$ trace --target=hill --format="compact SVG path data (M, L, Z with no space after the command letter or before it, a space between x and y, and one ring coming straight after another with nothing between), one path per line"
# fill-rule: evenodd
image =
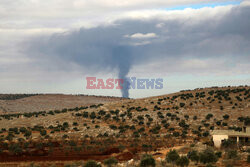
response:
M79 160L93 159L101 161L111 156L115 157L120 161L124 161L132 159L139 159L142 153L148 152L157 157L163 158L170 148L181 148L178 153L185 154L192 149L200 150L204 147L213 146L211 139L211 130L218 129L230 129L241 132L244 125L250 125L250 86L241 86L239 87L218 87L189 90L161 96L138 99L128 99L110 100L110 102L102 103L91 105L84 105L80 107L66 108L59 110L22 113L6 114L0 115L1 151L0 161L35 161L48 160L52 161ZM65 96L58 95L61 102L54 105L59 106L64 103L62 98ZM33 96L18 100L27 100L36 98L38 96ZM241 163L245 164L246 157L241 159ZM53 107L53 102L48 103Z
M123 99L118 97L99 96L77 95L54 94L0 94L0 112L34 112L41 111L56 110L60 110L66 108L72 108L81 106L86 105L90 105L94 104L103 103L119 100Z

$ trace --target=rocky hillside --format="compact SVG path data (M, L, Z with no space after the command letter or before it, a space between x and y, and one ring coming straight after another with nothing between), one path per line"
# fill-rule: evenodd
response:
M237 131L242 131L242 127L246 125L250 125L250 86L239 86L241 87L206 88L202 89L188 90L161 96L138 99L122 99L109 102L92 105L85 105L78 107L51 110L36 112L5 114L0 115L0 129L2 145L0 146L3 155L1 160L17 161L21 155L26 155L25 160L44 160L42 159L57 160L88 159L102 160L113 155L120 161L139 158L140 153L145 152L158 153L165 156L166 151L159 151L191 144L202 143L208 146L213 146L211 139L211 130L218 129L231 129ZM19 151L10 149L13 142ZM29 141L27 147L24 141ZM61 103L67 103L62 100Z

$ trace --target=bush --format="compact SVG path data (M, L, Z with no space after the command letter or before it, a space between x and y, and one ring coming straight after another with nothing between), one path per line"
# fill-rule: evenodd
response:
M173 166L180 157L179 156L179 155L176 150L171 150L167 153L166 157L166 161L173 164Z
M216 163L218 159L218 157L217 157L212 149L208 149L204 150L201 154L200 152L200 162L204 164L211 163Z
M23 152L22 149L19 144L13 143L15 144L11 144L9 148L9 151L14 154L17 155L21 154Z
M230 150L229 152L228 150L227 157L229 159L237 159L238 158L238 154L237 150Z
M198 163L199 161L199 156L197 151L193 150L194 151L190 151L187 156L188 156L189 159L194 162Z
M180 103L180 107L184 107L185 105L185 103Z
M41 130L40 133L41 136L43 136L47 135L47 131L45 130Z
M78 126L78 123L77 122L73 122L73 126Z
M96 163L98 162L91 160L89 161L87 161L85 165L84 163L84 167L101 167L101 165L99 164Z
M221 158L222 157L222 153L223 152L219 151L215 153L218 158Z
M226 120L228 120L229 119L229 115L227 114L226 114L222 117Z
M185 156L181 156L176 162L177 166L184 167L189 165L189 159Z
M178 132L173 132L173 136L175 137L179 137L180 135L180 133Z
M202 134L205 138L206 137L209 136L209 132L207 131Z
M232 141L234 140L228 139L227 140L223 140L221 146L223 147L221 148L229 149L230 148L231 149L236 147L236 145L237 147L236 142Z
M118 162L116 158L112 157L108 159L106 159L104 160L104 164L108 166L108 167L112 167L112 165L116 165Z
M142 156L140 164L140 167L155 167L156 164L154 158L153 159L152 155L151 155L146 154Z

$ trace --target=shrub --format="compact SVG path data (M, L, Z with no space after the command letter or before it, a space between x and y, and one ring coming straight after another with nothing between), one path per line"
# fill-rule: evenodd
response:
M178 132L173 132L173 136L175 137L179 137L180 135L180 133Z
M64 122L63 125L64 128L68 128L69 126L68 122Z
M213 163L217 162L218 158L215 154L213 150L211 149L207 149L205 150L201 153L200 154L200 162L204 163L202 164Z
M91 112L90 117L91 119L95 119L96 117L96 116L95 112Z
M153 155L150 155L146 154L142 156L140 163L140 167L155 167L156 163L155 164L155 159L151 156Z
M209 132L207 131L202 134L205 138L206 137L209 136Z
M236 146L236 142L230 139L226 139L228 140L223 140L221 146L226 149L233 148L237 147Z
M95 128L100 128L100 126L99 125L95 125Z
M166 161L173 164L173 166L180 157L179 156L179 155L176 150L171 150L167 153L166 157Z
M41 130L40 133L41 136L43 136L47 135L47 131L45 130Z
M8 150L16 155L18 155L22 153L23 152L21 147L19 146L21 145L14 143L16 144L11 144L9 148L10 149Z
M104 164L108 166L108 167L112 167L112 165L116 165L118 162L116 158L112 157L104 160Z
M89 160L91 161L87 161L85 165L84 163L84 167L101 167L101 165L99 164L97 164L97 162L93 160Z
M227 157L229 159L237 159L238 158L238 154L237 150L230 150L229 152L228 150Z
M78 123L77 122L73 122L73 126L78 126Z
M189 159L194 162L198 163L199 161L199 156L197 151L193 150L194 151L190 151L187 156L188 156Z
M219 151L215 153L218 158L221 158L222 157L222 153L223 152Z
M216 123L219 127L221 125L221 121L217 121Z
M227 114L226 114L222 117L226 120L229 119L229 115Z
M177 166L184 167L189 165L189 159L185 156L181 156L176 162Z
M206 119L208 120L213 117L213 114L207 114Z
M180 103L180 107L184 107L185 105L185 103Z

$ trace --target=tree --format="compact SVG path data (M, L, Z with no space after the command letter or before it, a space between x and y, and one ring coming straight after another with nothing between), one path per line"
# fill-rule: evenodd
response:
M41 130L40 132L41 136L45 136L47 133L47 131L45 130Z
M95 119L96 117L95 112L91 112L90 117L91 119Z
M227 114L226 114L222 117L226 120L229 119L229 115Z
M204 150L201 154L200 152L200 162L204 164L211 163L216 163L218 159L218 158L212 149L208 149Z
M223 140L221 145L222 147L223 148L227 150L229 149L236 148L237 147L236 142L235 142L231 139L225 139L227 140Z
M23 152L22 149L19 144L15 143L13 144L11 144L9 148L9 151L15 154L16 155L18 155L22 153Z
M190 151L187 156L188 156L189 159L194 162L198 163L199 161L199 156L197 151L193 150L194 151Z
M156 163L155 164L155 159L151 156L153 155L146 154L142 156L140 164L140 167L155 167Z
M209 113L208 115L207 113L206 119L209 120L210 120L211 117L212 119L213 115L214 114Z
M180 103L180 107L184 107L185 105L185 103Z
M184 167L189 165L189 159L185 156L181 156L176 162L177 166Z
M99 164L97 164L97 162L93 160L89 160L91 161L87 161L85 165L84 163L84 167L101 167L101 165Z
M24 132L26 133L23 135L27 138L29 138L32 134L32 132L28 130Z
M112 165L116 165L118 162L116 158L112 157L104 160L104 164L108 166L108 167L112 167Z
M235 161L238 157L238 153L237 150L230 150L229 152L228 150L227 157L229 159L235 159Z
M179 155L176 150L171 150L167 153L166 157L166 161L173 164L173 167L175 163L176 165L176 161L180 158Z
M180 133L178 132L173 132L173 136L175 137L179 137L180 135Z

